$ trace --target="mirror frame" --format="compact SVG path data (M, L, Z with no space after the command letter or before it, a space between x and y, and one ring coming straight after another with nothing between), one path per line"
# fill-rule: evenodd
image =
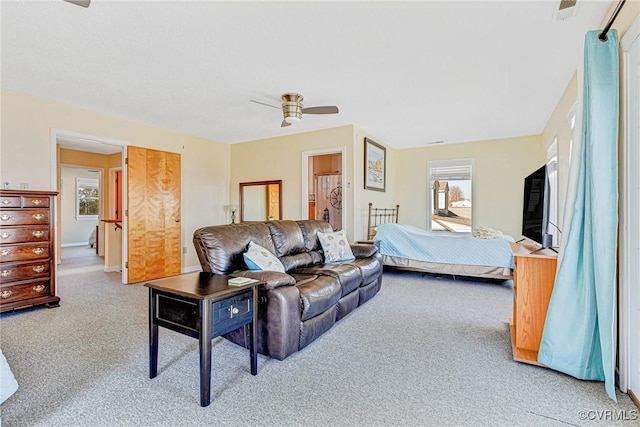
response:
M239 183L239 222L244 222L244 188L249 186L272 185L278 185L279 192L278 193L279 215L278 219L282 219L282 180L268 180L264 181L260 181L244 182Z

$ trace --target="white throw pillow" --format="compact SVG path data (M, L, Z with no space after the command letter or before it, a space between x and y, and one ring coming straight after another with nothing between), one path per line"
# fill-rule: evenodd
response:
M317 234L324 252L325 262L336 262L347 261L355 259L352 251L345 234L344 231L337 231L335 232L318 232Z
M267 249L251 241L248 246L247 250L243 255L246 264L249 270L261 270L268 271L285 272L284 266L278 258Z
M502 237L502 232L488 227L481 226L473 229L472 233L473 237L485 239L490 239Z

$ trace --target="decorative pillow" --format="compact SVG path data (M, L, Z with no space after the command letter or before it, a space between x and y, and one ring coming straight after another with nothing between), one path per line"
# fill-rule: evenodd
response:
M473 229L472 233L473 237L487 239L497 238L502 237L502 232L488 227L481 226Z
M284 266L276 256L265 248L251 241L248 246L247 251L243 254L244 260L249 270L259 270L268 271L285 272Z
M344 231L337 231L335 232L317 232L317 234L324 252L325 262L336 262L347 261L355 259L352 251L345 234Z

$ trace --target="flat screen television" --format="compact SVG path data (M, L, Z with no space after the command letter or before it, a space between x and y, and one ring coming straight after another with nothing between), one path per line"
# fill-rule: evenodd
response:
M522 235L545 247L552 246L548 239L549 203L548 204L549 190L549 182L546 165L535 171L525 178L524 183L523 217L522 222Z

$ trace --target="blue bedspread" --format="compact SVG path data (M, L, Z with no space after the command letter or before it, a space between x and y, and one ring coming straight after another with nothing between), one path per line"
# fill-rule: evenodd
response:
M487 239L474 238L470 233L428 232L414 226L399 224L382 224L377 227L375 240L380 242L380 250L381 254L423 261L448 264L456 264L513 268L513 258L511 249L507 240L501 238Z

